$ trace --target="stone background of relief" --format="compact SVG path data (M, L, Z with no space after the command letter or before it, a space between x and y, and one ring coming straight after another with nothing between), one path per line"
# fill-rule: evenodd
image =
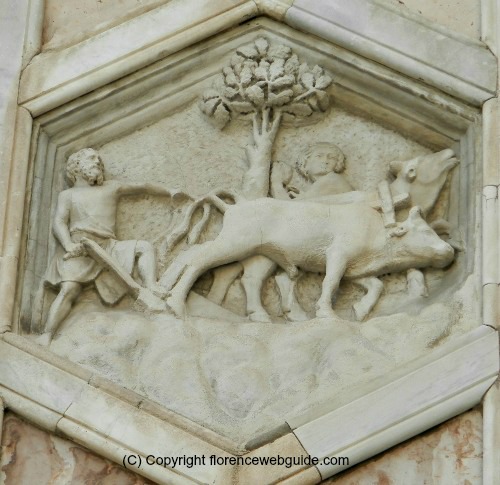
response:
M433 429L341 474L323 482L324 485L397 485L404 484L437 485L449 484L482 485L482 418L481 413L477 408L459 416Z
M99 147L109 177L127 180L150 180L188 191L193 195L201 195L212 189L219 188L236 190L240 188L242 175L246 170L245 147L251 143L251 125L250 121L234 120L221 131L201 113L197 101L158 122ZM274 160L279 160L294 167L297 159L302 157L305 147L312 143L325 142L335 143L345 153L347 166L346 175L350 183L358 190L374 189L381 178L385 178L389 162L396 159L403 160L433 152L421 145L362 117L350 113L336 106L334 97L331 110L312 124L304 126L292 126L283 121L274 144Z
M6 485L48 485L65 484L81 485L85 484L126 485L148 485L153 483L71 442L44 431L20 419L12 413L6 413L3 425L3 430L1 443L0 482Z
M113 27L172 0L63 0L46 0L43 36L43 50L57 49L69 46ZM409 11L435 22L447 28L472 38L479 39L480 33L480 0L389 0L388 3L403 11ZM213 0L199 0L212 2Z
M462 290L453 295L447 303L431 305L415 316L402 313L372 319L366 323L332 322L322 319L286 324L244 323L189 317L183 322L166 314L150 317L117 308L107 310L97 305L89 293L82 297L50 346L50 350L159 403L170 409L243 445L269 430L283 425L286 420L327 404L333 409L350 402L354 395L377 378L469 330L476 325L466 302L475 300L471 277Z
M263 292L265 306L281 325L241 323L241 317L211 319L206 306L194 317L182 322L168 314L147 317L130 310L131 303L128 298L115 308L104 308L93 289L89 289L78 301L50 347L52 351L88 368L242 444L271 428L282 425L287 416L295 416L326 402L341 404L348 401L351 390L431 350L444 341L476 327L479 315L475 276L465 277L464 259L473 256L474 248L468 248L448 270L425 270L430 298L409 298L404 274L383 276L384 294L367 321L349 323L353 318L351 305L362 293L351 283L342 284L335 306L340 316L348 321L341 325L319 320L290 324L279 318L279 294L270 278ZM243 121L234 121L222 132L200 113L197 102L192 102L164 119L98 147L105 165L106 177L120 180L157 182L198 196L216 188L239 190L245 168L245 148L251 141L251 124ZM430 153L429 149L388 129L334 105L324 118L314 124L299 127L283 125L276 140L273 158L294 167L308 143L326 141L337 144L346 154L348 180L357 190L371 190L386 177L390 161L410 159L418 155ZM175 214L167 203L159 197L126 198L119 206L117 222L119 239L148 239L159 247ZM321 288L322 276L308 273L299 282L299 299L311 316ZM226 309L244 315L245 296L237 280L232 286L224 303ZM447 217L446 206L450 190L446 185L432 218ZM202 295L210 286L210 277L208 273L195 288ZM183 248L182 244L162 262L164 266ZM213 237L217 228L216 222L204 237ZM300 187L304 182L297 176L293 183Z

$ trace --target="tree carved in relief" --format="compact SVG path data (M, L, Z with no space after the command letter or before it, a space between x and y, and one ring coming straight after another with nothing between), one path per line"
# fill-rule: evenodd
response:
M290 47L283 45L271 45L267 39L259 38L252 43L239 47L212 87L204 93L200 105L202 112L210 118L221 130L234 119L241 117L252 117L253 133L253 144L246 149L249 168L243 180L243 191L245 196L250 199L269 196L269 176L273 143L282 120L290 121L312 117L316 113L325 112L329 106L329 97L326 90L333 81L320 66L311 67L300 60Z

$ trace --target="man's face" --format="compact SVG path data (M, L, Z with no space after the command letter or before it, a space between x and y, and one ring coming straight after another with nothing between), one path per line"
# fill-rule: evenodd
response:
M309 160L307 164L307 171L310 176L314 179L318 177L329 173L333 171L336 161L335 157L328 149L324 148L319 148L314 151L311 155Z
M96 153L88 155L80 164L81 176L90 186L102 185L104 178L99 159L99 155Z

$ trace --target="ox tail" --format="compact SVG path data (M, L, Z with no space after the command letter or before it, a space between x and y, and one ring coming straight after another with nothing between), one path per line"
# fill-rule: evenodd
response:
M188 244L195 244L208 223L211 213L212 206L216 207L223 215L231 205L226 202L220 197L229 198L237 202L240 198L235 194L228 191L218 191L206 195L194 201L188 208L180 225L170 235L167 239L164 248L165 252L169 252L174 247L188 234L192 218L196 210L201 206L203 207L203 214L201 219L196 223L188 237Z
M195 244L198 240L202 232L206 226L208 222L211 212L211 204L206 201L203 205L203 213L202 217L194 227L188 237L187 241L189 245Z

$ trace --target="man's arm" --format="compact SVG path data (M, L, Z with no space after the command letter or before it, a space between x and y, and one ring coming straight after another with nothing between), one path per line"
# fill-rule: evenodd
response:
M122 182L114 181L118 184L117 193L119 196L124 195L135 195L148 194L153 195L168 196L168 197L176 195L183 194L182 192L176 189L169 189L160 184L148 183L136 183ZM192 198L185 194L187 198Z
M70 216L71 202L70 198L66 192L61 192L58 197L55 216L53 223L53 233L59 242L68 253L72 245L74 244L71 239L68 225Z
M293 169L289 166L281 162L274 162L272 166L271 175L271 186L270 191L273 198L284 200L290 200L290 196L288 191L286 187L287 187L293 176Z
M64 191L59 194L56 210L56 212L53 223L53 233L66 252L64 259L67 259L80 256L85 256L86 254L85 248L81 244L72 242L68 225L70 220L71 200L67 191Z

